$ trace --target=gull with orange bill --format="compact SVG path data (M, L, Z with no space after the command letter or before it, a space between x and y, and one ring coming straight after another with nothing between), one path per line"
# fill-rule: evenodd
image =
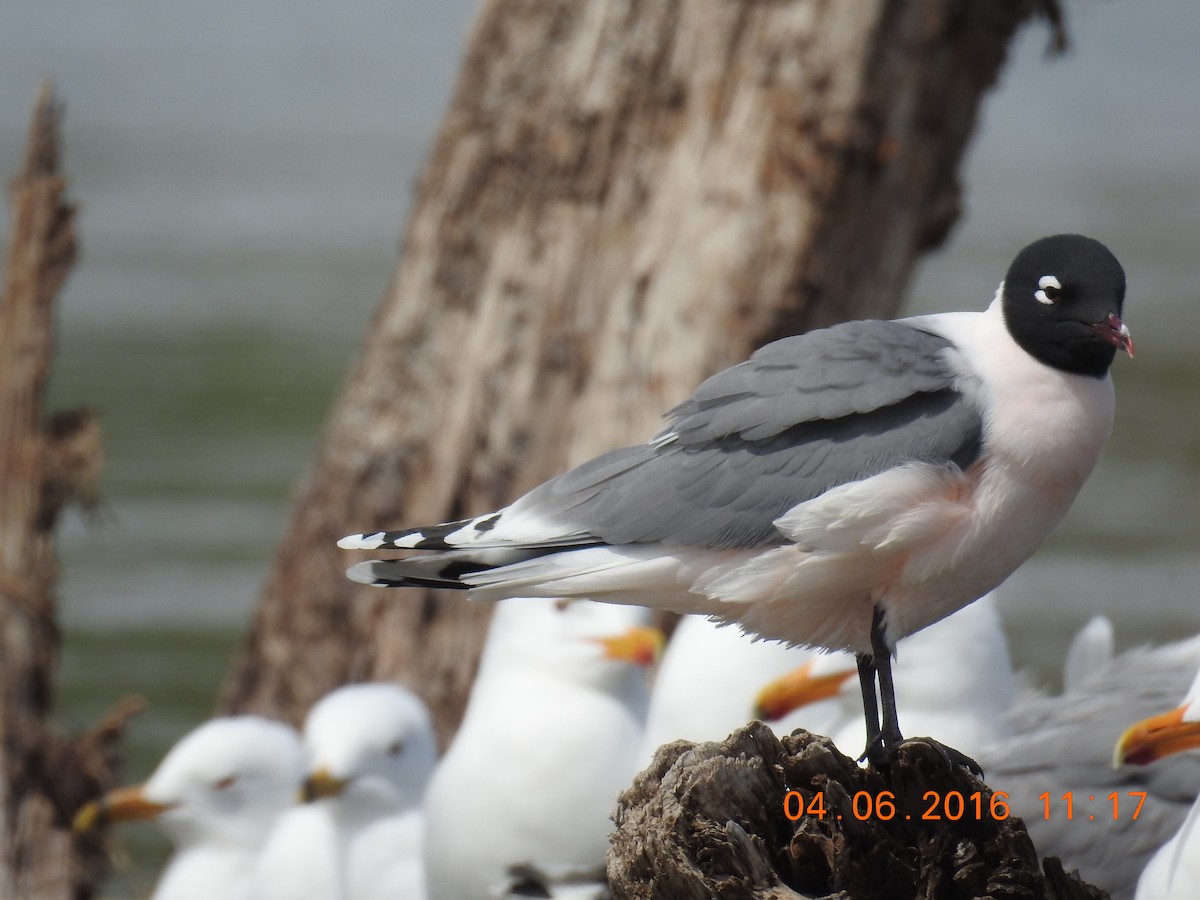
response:
M306 804L288 812L273 832L262 853L263 900L317 900L322 897L343 900L421 900L425 895L422 855L423 816L421 810L424 793L438 758L431 719L423 702L407 689L392 683L367 683L342 686L319 700L307 714L303 732L308 768L303 787Z
M263 896L256 886L258 856L278 820L296 802L304 772L304 755L299 736L290 726L253 715L211 719L177 741L145 784L115 790L82 808L76 815L74 828L85 833L104 823L149 819L159 824L176 847L155 887L151 900L259 900Z
M1200 749L1200 674L1199 672L1180 706L1136 723L1123 733L1114 750L1114 765L1150 765L1161 759L1188 751ZM1138 882L1135 900L1189 900L1200 897L1200 796L1198 796L1179 830L1154 855L1144 869Z
M433 776L425 798L424 861L429 900L461 900L513 896L601 896L605 889L605 856L617 792L627 787L642 762L641 745L648 699L644 668L655 662L664 642L661 632L647 627L650 612L640 608L538 598L513 598L497 605L463 721Z

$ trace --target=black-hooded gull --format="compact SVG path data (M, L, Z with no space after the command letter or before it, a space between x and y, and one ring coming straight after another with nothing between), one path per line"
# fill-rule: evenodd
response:
M899 639L943 618L994 588L1032 554L1063 517L1094 465L1112 427L1114 399L1108 371L1118 348L1132 354L1130 333L1120 319L1125 292L1125 271L1106 246L1080 235L1058 235L1033 242L1015 257L992 304L983 312L958 312L898 320L852 322L769 343L745 362L711 377L669 414L667 428L647 443L609 452L535 488L507 507L472 519L402 531L351 535L338 543L345 549L434 551L431 556L361 563L350 570L352 579L383 586L426 586L468 589L476 600L535 595L642 604L736 621L758 636L856 653L872 752L880 762L901 739L892 686L891 653Z
M304 756L299 735L289 726L252 715L213 719L178 740L144 784L115 790L96 802L85 806L76 816L75 828L85 830L99 823L146 819L157 821L176 847L156 885L152 900L261 900L254 881L260 851L280 816L296 802L304 772Z
M425 799L425 857L429 900L464 900L508 896L598 896L603 890L604 863L616 794L628 785L641 763L640 746L647 702L644 669L661 645L661 635L644 628L649 612L639 608L539 599L508 599L497 607L462 725L434 774Z

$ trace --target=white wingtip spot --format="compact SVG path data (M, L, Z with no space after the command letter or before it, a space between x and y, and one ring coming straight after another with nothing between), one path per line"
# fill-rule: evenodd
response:
M374 561L369 561L356 564L347 569L346 574L350 580L361 584L373 585L376 580L374 573Z
M383 531L372 534L355 534L346 536L337 541L337 546L342 549L349 550L374 550L379 549L383 542Z

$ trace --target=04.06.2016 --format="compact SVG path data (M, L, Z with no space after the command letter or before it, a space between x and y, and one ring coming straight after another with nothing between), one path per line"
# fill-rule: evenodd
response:
M946 820L956 821L964 818L1004 820L1010 815L1007 792L1000 791L987 795L978 791L967 794L957 791L926 791L923 796L923 808L912 813L897 811L895 794L887 790L877 792L857 791L851 798L849 817L861 821L873 818L882 821L898 818L906 820ZM794 821L806 816L822 819L829 817L837 819L844 818L841 813L827 811L823 792L817 791L808 796L791 789L785 794L783 805L785 817Z

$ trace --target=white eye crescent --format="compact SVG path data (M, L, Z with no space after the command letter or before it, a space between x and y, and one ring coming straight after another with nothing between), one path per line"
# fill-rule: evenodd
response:
M1045 275L1038 279L1038 289L1035 293L1035 299L1039 302L1046 305L1052 305L1060 298L1062 287L1058 279L1052 275Z

